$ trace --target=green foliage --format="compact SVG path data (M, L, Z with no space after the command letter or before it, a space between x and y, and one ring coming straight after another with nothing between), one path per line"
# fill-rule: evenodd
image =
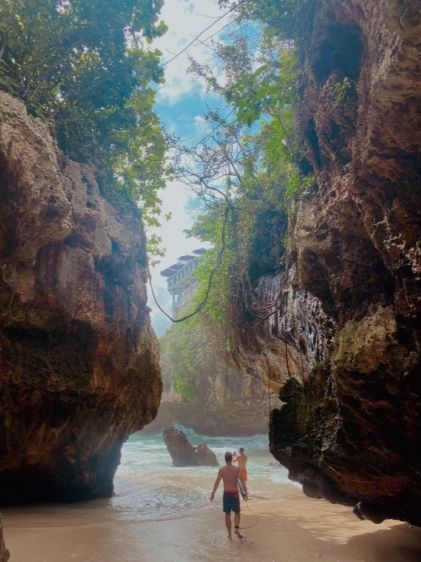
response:
M333 85L333 90L336 96L336 102L339 103L343 102L348 96L352 90L352 86L351 81L349 77L346 77L341 80L337 82Z
M164 0L122 0L118 2L103 0L2 0L0 4L0 88L23 100L31 113L51 120L55 125L59 144L66 154L79 161L90 161L109 171L108 176L113 178L117 188L122 187L136 200L140 199L150 214L156 216L159 202L155 192L163 186L164 158L166 143L159 120L153 112L155 84L159 84L163 78L159 62L160 53L148 46L154 38L163 34L166 26L157 19Z
M205 241L211 242L213 246L202 258L193 274L199 282L198 290L193 302L192 309L196 308L198 304L205 300L208 290L209 279L212 281L211 289L207 297L202 315L195 318L198 323L202 322L204 316L220 326L224 325L230 309L230 273L233 266L234 247L233 230L234 225L232 216L221 214L222 209L214 209L206 213L202 214L192 229L191 233ZM224 252L221 252L222 241L224 237ZM218 256L222 257L218 263Z
M190 380L185 376L181 375L176 379L175 383L175 387L176 391L181 397L184 401L188 401L193 400L196 396L193 386Z
M292 39L308 39L313 24L315 9L319 0L245 0L241 3L231 0L219 0L220 6L232 6L236 4L240 6L240 14L243 19L255 19L276 30L279 35L283 38Z
M176 392L184 402L199 400L202 405L209 393L212 382L217 376L225 377L226 365L224 358L226 339L224 329L202 314L197 318L178 324L173 325L160 340L161 364L161 369L164 387L164 392Z
M175 388L176 392L186 401L192 400L201 394L197 383L200 376L209 361L209 349L203 345L203 328L197 325L195 321L190 320L179 324L173 325L160 340L161 360L161 367L164 385L164 391L169 391L171 385Z
M204 146L189 154L194 166L191 182L203 198L205 210L192 230L193 234L211 243L212 247L196 271L200 286L197 302L206 301L205 311L208 317L220 324L226 323L232 316L233 305L238 301L240 309L261 274L278 272L282 266L288 209L293 207L290 202L309 194L314 182L313 176L304 174L298 166L303 157L302 150L295 134L299 79L295 42L280 38L280 27L285 26L291 34L281 33L281 38L294 38L295 23L304 23L299 19L314 2L286 2L242 2L241 7L241 26L248 20L256 18L271 24L249 28L245 34L241 30L234 32L228 40L216 47L218 74L214 73L209 67L193 63L192 71L206 83L209 91L220 96L226 106L232 108L227 117L214 110L205 116L211 131ZM206 300L209 277L213 273L212 290ZM277 247L277 252L266 251L267 255L262 256L262 248ZM250 309L250 303L246 303L245 308Z

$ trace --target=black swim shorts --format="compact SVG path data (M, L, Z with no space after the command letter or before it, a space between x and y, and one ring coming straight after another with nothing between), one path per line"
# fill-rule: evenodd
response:
M240 503L239 496L238 492L223 492L223 513L230 514L232 510L235 514L240 512Z

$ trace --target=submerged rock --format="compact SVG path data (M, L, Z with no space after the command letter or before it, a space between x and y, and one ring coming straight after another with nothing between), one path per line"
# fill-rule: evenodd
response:
M163 430L163 439L172 458L174 467L195 466L219 466L215 455L205 444L201 444L194 448L189 442L185 433L171 426Z
M173 461L173 466L177 467L190 466L196 466L199 464L194 447L191 445L186 436L182 431L178 430L172 426L164 429L163 434L163 438L169 452Z
M104 198L105 182L92 166L71 161L60 152L46 123L27 115L24 105L5 94L0 94L1 109L0 128L0 503L43 500L77 500L111 495L113 487L113 476L119 463L121 445L130 433L140 429L154 418L159 404L161 388L156 337L151 329L147 304L145 239L139 212L136 206L115 193L113 206Z

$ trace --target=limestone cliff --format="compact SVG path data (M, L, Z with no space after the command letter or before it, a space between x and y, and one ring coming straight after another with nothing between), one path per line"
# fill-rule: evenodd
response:
M151 330L146 302L145 241L139 210L121 196L112 205L102 196L106 184L92 166L71 161L59 151L48 124L27 115L23 104L4 94L0 94L0 456L0 503L34 500L74 500L111 495L114 474L119 462L121 445L130 433L141 428L155 416L159 403L161 389L156 338Z
M279 342L279 359L289 366L289 381L280 393L285 405L272 413L270 433L271 451L290 470L290 477L302 483L306 494L358 507L357 512L377 522L389 517L421 524L421 491L419 443L421 436L420 288L421 134L421 13L419 0L356 0L332 2L319 1L311 41L303 50L304 69L301 88L300 135L306 146L307 167L313 167L316 185L313 194L290 209L289 244L277 276L261 277L252 289L255 309L271 302L274 314L254 328L253 337L239 329L239 341L244 349L257 349L253 341ZM258 353L251 368L262 367L262 355ZM252 354L239 349L239 357L251 359Z
M173 326L161 340L161 368L163 383L163 392L161 405L157 417L147 431L155 431L173 423L179 423L205 435L250 435L268 432L270 403L276 399L275 386L271 389L263 373L261 377L247 373L245 369L241 370L227 361L226 336L222 327L202 318L193 325L186 324Z

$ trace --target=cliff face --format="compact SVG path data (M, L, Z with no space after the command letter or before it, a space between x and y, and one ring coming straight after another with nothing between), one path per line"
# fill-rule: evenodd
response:
M179 423L204 435L251 435L268 432L271 393L273 403L276 397L274 388L270 391L266 381L240 370L226 362L226 335L219 325L208 325L203 319L193 327L176 325L171 328L161 341L161 368L163 383L162 402L157 417L147 430L155 431L174 423Z
M419 315L420 311L421 107L421 14L418 0L398 1L351 0L344 2L320 2L311 44L306 51L300 112L301 132L307 148L307 157L314 169L317 192L290 210L289 245L284 268L277 285L277 312L258 329L259 338L264 337L271 346L275 338L285 344L284 362L290 361L289 380L280 394L285 406L272 412L270 438L272 454L290 470L290 477L303 483L305 494L359 507L355 510L377 522L389 517L421 524L421 491L419 443L421 436L420 333ZM273 298L261 286L269 282L265 278L255 287L254 300L260 306Z
M23 105L5 94L0 94L0 471L0 503L33 500L72 500L111 495L113 477L119 462L121 445L130 433L141 428L155 416L159 403L161 388L156 340L151 328L146 304L145 243L139 212L133 205L122 200L112 206L102 197L93 167L68 160L59 152L47 124L28 116Z

